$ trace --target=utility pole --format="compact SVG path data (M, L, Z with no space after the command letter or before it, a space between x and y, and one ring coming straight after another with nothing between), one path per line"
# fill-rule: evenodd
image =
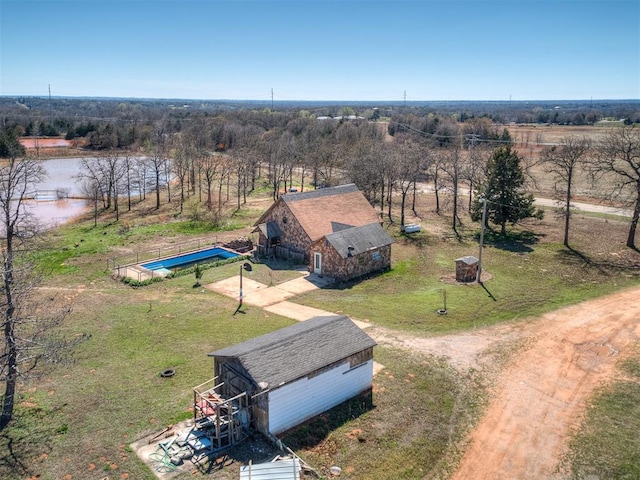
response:
M481 283L482 264L482 256L484 237L485 230L486 216L487 202L485 197L481 198L483 206L481 224L480 244L479 251L479 258L477 274L476 281L477 283Z
M404 107L406 107L406 90L404 90Z
M271 108L273 112L274 106L274 92L272 87L271 90Z
M243 270L250 272L252 271L252 265L246 262L244 264L240 266L240 284L239 299L239 303L237 308L233 315L234 315L239 312L242 307L243 303Z
M48 84L49 102L49 113L50 119L49 119L51 126L53 123L52 116L51 97L51 88L50 84Z

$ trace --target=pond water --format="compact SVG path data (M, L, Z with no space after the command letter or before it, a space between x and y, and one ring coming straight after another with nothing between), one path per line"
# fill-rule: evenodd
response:
M82 189L82 181L75 177L82 172L82 164L83 158L53 158L39 161L47 173L43 181L33 186L40 200L29 200L25 202L29 210L42 224L53 226L68 222L69 220L82 214L90 208L83 196ZM64 192L63 199L58 199L56 192Z
M36 217L45 228L51 228L65 223L87 211L89 207L87 202L82 196L80 183L73 177L80 172L82 158L61 158L41 160L41 164L47 173L46 179L34 186L36 191L64 191L69 197L64 199L57 199L50 195L43 196L45 200L28 200L24 202L28 212Z
M47 173L46 178L41 182L35 186L35 190L63 190L67 192L70 197L78 197L82 196L81 187L81 182L73 177L81 172L81 158L62 158L60 159L49 159L39 161Z
M24 201L26 211L33 215L45 229L53 228L62 224L66 223L88 211L90 207L85 199L67 198L69 199L43 201L35 200L28 200Z

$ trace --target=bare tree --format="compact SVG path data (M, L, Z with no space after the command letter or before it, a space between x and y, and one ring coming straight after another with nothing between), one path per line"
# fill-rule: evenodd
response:
M51 305L38 305L35 300L35 289L38 279L34 269L24 254L37 238L38 229L27 214L23 200L28 192L44 177L45 173L41 165L34 160L18 158L13 152L0 167L0 225L4 238L0 255L2 272L2 339L0 346L0 382L4 384L4 393L1 399L0 430L7 426L13 417L18 381L34 372L41 363L62 361L75 341L70 341L53 333L67 315L69 309L58 309Z
M125 165L121 157L116 153L106 153L94 158L86 159L82 159L80 172L75 177L82 180L87 180L99 189L105 210L113 207L116 214L116 221L119 217L119 205L118 201L121 191L127 187L128 182L125 170ZM120 179L124 176L124 180Z
M160 196L162 184L166 184L168 195L168 199L170 202L170 195L169 184L167 176L170 171L169 161L167 157L169 150L169 139L171 135L168 131L164 122L160 122L156 124L151 141L147 143L146 148L150 153L146 160L147 165L153 175L154 187L156 195L156 209L160 209L161 201Z
M569 232L571 212L572 189L576 171L580 164L586 162L586 156L590 150L590 141L585 137L579 137L571 136L563 138L560 145L555 145L544 150L542 154L542 160L544 164L545 171L554 175L556 182L562 183L562 188L559 192L556 186L556 194L559 195L563 204L562 209L564 216L565 223L563 244L569 249Z
M446 187L450 192L452 196L452 229L456 232L457 226L460 222L458 213L459 203L459 188L463 175L464 163L460 146L457 142L447 147L440 148L438 155L440 158L439 164L440 170L446 176Z
M212 194L213 190L213 184L219 174L220 167L220 163L219 161L221 156L216 154L210 154L199 158L199 167L204 177L206 193L206 203L208 210L212 210L213 202Z
M222 206L227 202L223 202L222 197L222 191L225 184L229 185L231 174L233 170L233 163L227 155L221 154L216 156L218 164L218 199L217 208L216 221L220 220L222 213ZM227 201L229 198L229 192L227 188Z
M363 138L353 148L351 154L351 161L345 163L345 168L351 180L355 183L372 205L379 201L382 213L384 211L385 173L385 169L391 162L385 162L387 151L392 149L386 145L381 144L370 138Z
M463 171L464 180L468 185L469 190L468 201L468 209L470 212L472 208L473 196L476 186L485 181L487 165L488 160L491 155L491 150L486 147L486 145L477 145L470 145L466 165Z
M416 183L421 170L421 153L418 144L405 134L397 134L394 138L394 142L396 146L393 156L393 168L395 171L394 176L396 179L396 188L399 189L401 196L401 228L404 232L405 222L406 200L407 195L413 188Z
M609 192L611 198L625 203L633 209L626 245L637 250L635 243L635 238L638 222L640 218L640 128L634 125L613 129L597 143L596 154L596 161L591 164L591 171L595 178L607 177L613 179L613 185Z
M85 178L81 186L81 190L84 197L92 202L93 206L94 223L94 227L97 226L97 221L99 209L98 210L98 205L101 199L100 185L98 183L95 179Z
M126 191L127 199L127 207L128 211L131 211L132 203L132 192L134 180L133 171L134 173L134 159L129 151L123 152L121 160L124 178L125 182L124 189Z
M189 173L191 166L191 158L193 158L192 152L190 152L190 148L182 141L173 152L173 171L178 181L180 190L179 205L179 212L182 213L186 195L189 192L187 183L189 179Z

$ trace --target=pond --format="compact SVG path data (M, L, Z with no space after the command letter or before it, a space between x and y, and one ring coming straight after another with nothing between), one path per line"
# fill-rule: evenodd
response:
M34 216L45 229L50 229L68 222L89 210L89 206L86 199L68 198L57 200L28 200L24 201L25 208L28 213Z
M64 192L68 197L59 199L54 195L38 195L39 199L25 201L26 210L35 217L46 228L52 228L58 225L66 223L84 213L89 209L88 201L83 199L80 184L74 177L81 171L82 158L62 158L56 159L40 160L47 173L46 179L34 186L37 192Z
M39 161L47 174L43 181L35 185L30 195L34 195L35 199L26 200L25 204L29 213L35 216L43 226L50 228L67 222L87 211L90 207L85 199L82 190L82 181L75 177L82 172L82 166L83 158L54 158ZM153 191L153 185L147 185L147 192ZM138 195L138 191L132 191L132 195ZM84 157L90 159L95 157Z

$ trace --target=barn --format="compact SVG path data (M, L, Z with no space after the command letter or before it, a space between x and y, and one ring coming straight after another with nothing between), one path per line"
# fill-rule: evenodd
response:
M309 271L341 281L345 281L390 268L392 239L381 225L379 215L364 196L354 184L350 184L299 193L284 194L267 210L255 224L256 230L259 234L258 255L292 259L308 265Z
M214 371L220 395L225 398L248 397L252 426L265 435L277 435L343 402L364 392L371 392L373 376L373 347L377 344L346 316L320 316L209 354L214 360Z

